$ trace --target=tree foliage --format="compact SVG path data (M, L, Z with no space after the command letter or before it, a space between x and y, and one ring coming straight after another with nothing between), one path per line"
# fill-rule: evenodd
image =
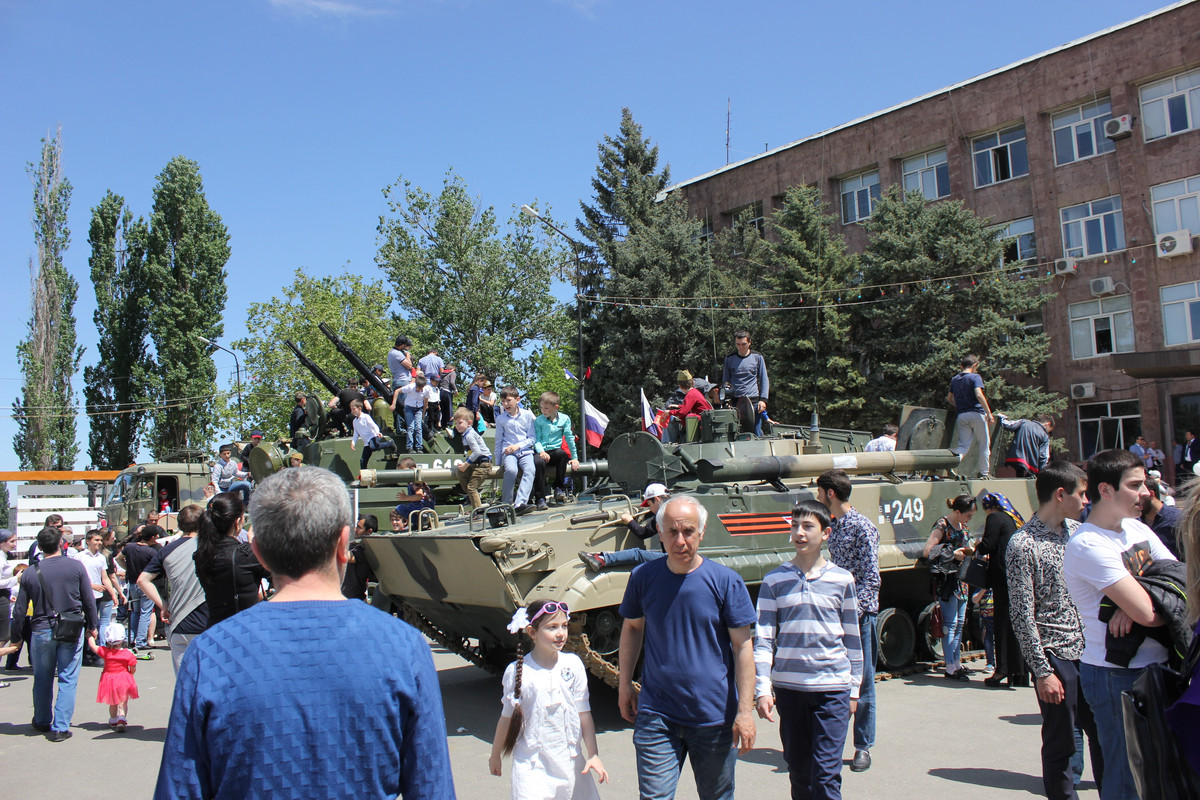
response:
M145 260L148 230L143 218L134 219L123 198L110 190L93 210L88 240L92 250L89 262L96 303L93 319L98 333L98 362L85 368L85 397L90 420L89 453L92 465L98 469L121 469L136 459L146 416L145 408L151 371L147 345L151 301L148 290Z
M865 379L858 367L851 336L852 314L840 301L852 299L839 290L854 281L857 261L846 253L842 237L833 233L834 218L814 186L793 186L785 193L781 206L768 221L769 237L761 240L750 226L734 225L721 240L734 239L734 252L743 254L744 274L760 274L752 288L762 293L759 311L749 325L755 345L767 361L771 383L770 415L776 420L796 424L807 424L815 405L824 426L848 427L864 406L863 390ZM723 260L727 265L735 255Z
M11 505L10 496L7 483L0 483L0 528L9 529L11 520Z
M570 324L562 309L557 307L550 290L555 265L564 262L562 246L548 237L540 222L516 213L501 234L494 208L473 197L463 179L450 170L436 197L402 178L383 191L393 216L379 218L377 262L392 284L403 323L427 343L437 345L449 360L465 362L469 372L483 372L525 385L530 377L528 361L520 359L520 352L538 343L560 346Z
M999 263L1003 249L995 231L959 201L926 202L917 192L905 196L894 186L879 202L867 224L870 241L861 259L861 282L874 302L852 307L857 317L852 338L861 351L861 368L866 380L866 403L858 422L873 431L886 421L895 420L904 404L943 407L948 384L962 356L972 352L984 358L985 388L993 408L1006 410L1017 416L1062 410L1063 399L1044 390L1035 379L1049 357L1048 335L1028 332L1016 316L1042 308L1054 295L1038 292L1045 280L1017 273L993 271Z
M295 392L300 391L328 400L328 392L283 343L288 339L340 386L357 374L317 327L323 321L370 365L383 362L395 336L387 312L394 299L382 280L368 280L348 270L342 275L315 277L298 268L293 281L282 293L266 302L251 303L245 314L251 337L233 342L231 347L244 354L249 390L243 395L247 427L262 429L268 438L286 436Z
M208 206L198 164L179 155L171 160L157 178L147 241L146 272L150 310L150 334L156 354L148 386L160 404L151 414L150 449L159 458L176 449L206 444L214 432L216 417L216 369L208 347L198 337L216 340L223 332L222 316L227 295L225 266L230 256L229 234L219 215Z
M18 345L17 356L23 372L22 395L12 404L18 431L14 438L14 448L23 469L68 470L73 468L79 449L76 439L76 417L78 409L72 387L72 381L84 349L76 347L74 307L79 283L67 272L62 258L70 239L67 218L72 188L61 172L62 137L60 127L53 139L43 139L40 163L27 165L34 184L33 224L38 254L29 262L32 280L31 311L27 337Z

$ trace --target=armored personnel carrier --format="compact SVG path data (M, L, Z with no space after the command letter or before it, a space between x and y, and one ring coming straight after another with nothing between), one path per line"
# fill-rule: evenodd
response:
M710 513L700 554L737 570L754 594L764 575L795 553L788 540L791 508L798 500L816 498L812 480L826 469L839 468L853 476L852 506L875 521L881 536L880 663L890 669L912 662L923 639L937 652L927 628L933 601L928 571L918 560L932 526L955 495L1003 491L1023 514L1030 514L1035 504L1032 480L963 480L954 475L960 456L942 447L946 439L945 411L906 408L898 451L861 453L866 434L844 431L788 431L767 439L741 434L733 411L705 411L694 442L666 445L647 433L624 434L611 444L606 465L594 464L589 471L603 478L573 503L517 520L509 506L495 506L456 522L437 521L433 529L404 535L375 535L363 540L379 581L375 604L402 615L436 641L483 668L498 669L510 660L516 640L505 628L515 608L537 598L565 601L572 611L572 645L593 673L613 686L617 682L616 659L622 622L618 610L630 572L627 567L588 573L576 554L643 546L618 518L639 513L639 493L649 482L664 482L674 494L687 493L697 498ZM396 481L416 476L402 470L389 476Z

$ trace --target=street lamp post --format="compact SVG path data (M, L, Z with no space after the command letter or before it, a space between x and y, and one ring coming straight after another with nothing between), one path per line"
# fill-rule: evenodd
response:
M196 336L199 341L228 353L234 357L235 361L239 416L239 426L244 423L244 418L242 406L242 393L240 379L240 362L237 355L234 351L222 346L217 343L202 336Z
M575 263L575 278L577 317L577 331L578 337L577 348L579 360L578 373L580 409L580 424L582 436L580 442L581 461L587 459L587 440L586 395L584 381L585 369L584 365L583 344L582 307L581 301L582 291L582 268L579 249L583 246L527 204L521 206L521 213L538 220L569 242ZM581 478L583 486L586 490L586 478Z

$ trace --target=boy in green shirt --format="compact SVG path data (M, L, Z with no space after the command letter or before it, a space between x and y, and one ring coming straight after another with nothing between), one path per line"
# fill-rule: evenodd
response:
M554 476L553 483L555 504L562 504L565 500L565 484L568 462L572 471L580 468L570 417L559 412L560 395L548 390L541 395L539 403L542 414L535 418L535 465L534 494L538 510L547 510L546 472L548 467ZM567 446L564 451L564 440Z

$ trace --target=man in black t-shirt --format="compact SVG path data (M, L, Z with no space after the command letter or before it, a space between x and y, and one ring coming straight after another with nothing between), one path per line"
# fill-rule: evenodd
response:
M378 527L377 516L368 514L359 517L355 530L355 538L349 546L350 557L342 583L342 595L349 599L367 600L368 583L377 579L367 559L365 547L361 541L362 536L376 534Z
M331 399L330 404L331 411L330 418L333 427L340 429L343 436L350 436L352 420L350 411L353 401L357 399L367 408L365 397L359 389L358 379L352 376L347 383L347 387L336 394L336 405Z
M149 643L147 638L155 606L138 586L138 578L145 567L151 562L158 551L157 539L165 534L164 530L156 524L146 524L136 533L133 541L128 542L117 557L117 561L124 566L129 587L130 615L129 629L133 640L133 650L136 654L139 648L147 648ZM147 652L142 660L146 660L150 657Z
M306 396L301 392L296 392L295 397L296 405L293 410L289 423L289 434L291 438L291 446L295 449L301 449L311 442L308 434L307 423Z

